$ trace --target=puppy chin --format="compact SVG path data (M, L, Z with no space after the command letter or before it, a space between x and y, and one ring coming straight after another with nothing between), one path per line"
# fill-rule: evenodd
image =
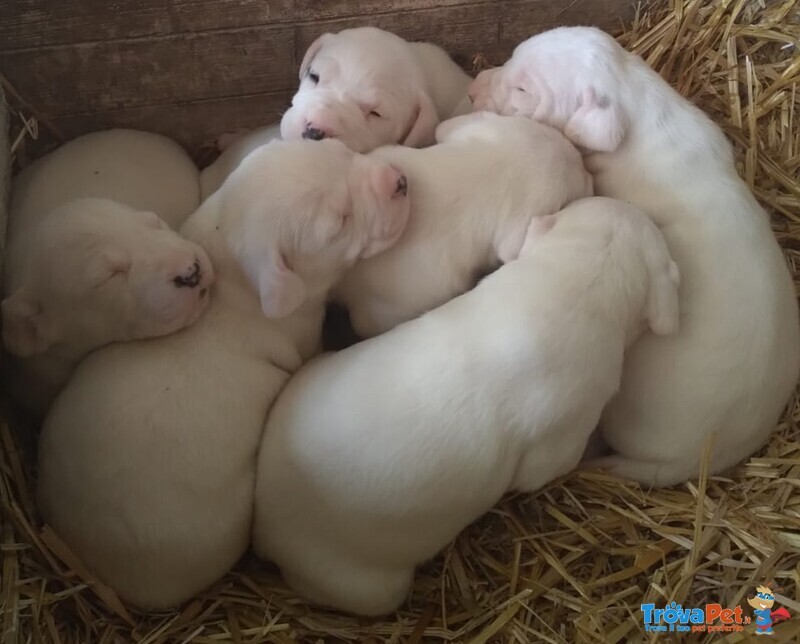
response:
M301 113L296 107L292 107L284 113L280 123L280 132L282 140L298 140L302 139L304 125Z

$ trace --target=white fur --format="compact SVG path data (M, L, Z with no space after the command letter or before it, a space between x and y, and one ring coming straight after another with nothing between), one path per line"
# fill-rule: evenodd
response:
M49 211L72 200L85 197L97 197L115 200L138 210L155 212L175 230L199 206L199 172L186 152L174 141L154 133L123 129L111 129L81 136L63 145L25 168L13 182L9 220L8 237L12 238L24 229L33 225Z
M531 218L555 213L571 200L591 195L591 181L577 150L557 131L524 118L508 118L488 113L457 117L441 124L436 135L441 144L421 150L395 146L378 149L373 156L393 163L405 171L413 187L411 219L399 242L388 250L351 268L335 291L335 298L348 308L355 331L363 337L375 336L448 300L472 287L478 274L516 257Z
M471 79L440 47L427 43L410 43L391 33L372 27L362 27L322 35L308 48L299 70L300 86L281 122L281 134L284 139L296 139L307 135L308 127L317 130L326 137L338 138L357 151L365 152L386 144L397 143L415 147L422 147L433 143L435 129L440 120L468 112L470 108L467 92Z
M575 467L606 403L620 384L624 348L649 324L663 330L673 330L678 322L676 269L654 224L636 209L611 199L591 198L574 203L555 216L534 219L520 257L489 276L472 291L381 336L310 363L289 383L270 414L258 457L254 543L258 555L276 561L290 585L313 600L356 613L375 615L393 610L402 602L412 581L415 566L436 553L509 490L532 491Z
M646 484L669 485L697 476L705 443L712 433L716 436L710 464L712 474L724 470L748 456L767 440L798 380L800 365L800 326L795 292L786 264L770 228L769 219L737 174L730 145L716 124L676 92L638 57L625 51L610 36L593 28L559 28L531 38L519 46L503 68L475 81L471 91L476 109L490 107L502 113L527 115L559 128L575 143L587 149L586 165L594 175L596 192L637 204L657 222L682 273L680 334L664 339L647 334L628 354L621 391L603 415L602 426L604 437L617 454L592 463Z
M34 219L33 225L18 227L7 248L2 307L4 347L12 354L14 396L36 414L42 414L82 357L98 347L114 342L169 334L195 322L207 306L209 288L215 275L206 252L197 244L182 238L152 212L139 211L107 199L88 198L73 200Z
M44 425L40 445L38 501L42 514L81 560L125 600L146 608L169 606L186 599L224 574L245 551L250 534L256 450L269 406L290 375L317 350L327 291L342 270L357 258L383 249L397 239L408 217L408 198L395 193L398 170L351 152L338 141L318 143L274 142L252 153L182 228L187 237L205 245L218 271L209 311L192 327L166 338L111 346L95 352L84 361L55 403Z
M274 140L280 140L280 126L276 123L241 135L230 141L226 141L227 145L222 145L222 151L219 157L210 165L200 172L200 197L203 202L219 188L230 174L248 154L257 148Z

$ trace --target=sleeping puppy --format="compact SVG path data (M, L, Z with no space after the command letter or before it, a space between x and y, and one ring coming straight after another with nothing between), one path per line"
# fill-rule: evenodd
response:
M208 305L208 291L214 276L209 257L200 246L181 237L152 212L140 211L106 199L89 198L73 200L50 211L10 239L5 260L4 290L7 296L1 301L3 346L13 356L10 382L16 398L36 415L42 415L82 357L93 350L109 343L169 334L195 322Z
M12 360L10 382L17 398L36 415L42 414L82 356L95 348L113 342L166 334L192 323L206 307L205 295L214 275L205 251L166 229L164 222L176 228L199 206L198 170L185 151L176 143L161 135L133 130L115 129L86 134L69 142L26 167L13 182L8 227L8 249L4 264L2 312L4 347L21 360Z
M492 507L508 489L531 492L575 467L607 401L620 385L624 349L648 326L657 333L669 333L677 327L677 270L655 225L637 209L611 199L591 198L575 202L557 215L533 219L519 258L487 277L472 291L381 336L310 363L286 386L269 417L258 456L254 532L255 552L277 563L289 585L314 601L359 614L379 615L396 609L408 592L416 566L434 555L470 523Z
M472 79L440 48L430 43L411 43L389 32L372 27L362 27L324 34L314 41L305 54L299 70L300 85L277 130L276 126L264 127L240 138L201 174L202 195L204 199L220 186L227 175L249 151L279 136L286 140L337 138L357 152L367 152L383 145L394 143L421 148L433 143L438 121L471 111L467 91Z
M552 214L574 199L591 195L591 180L584 168L579 152L557 131L524 118L507 118L488 113L459 116L441 124L436 134L440 144L421 150L395 146L378 149L371 156L403 167L414 187L410 222L398 243L388 250L351 268L336 289L334 298L349 310L353 328L362 337L374 336L439 305L472 287L478 274L517 257L531 218Z
M138 210L154 212L176 230L199 205L199 174L196 166L186 152L174 141L154 133L124 129L113 129L88 134L72 140L26 167L13 182L8 233L10 239L35 223L53 209L75 199L93 197L115 200Z
M681 333L668 338L645 335L628 354L621 390L604 414L601 425L604 438L617 453L592 463L648 485L670 485L698 476L704 445L711 434L716 435L710 463L710 473L720 472L748 456L767 440L798 380L800 365L800 328L796 296L786 263L771 231L769 220L735 170L731 147L718 127L702 112L674 91L656 72L597 28L557 28L521 43L504 67L477 78L471 90L476 109L491 108L503 114L526 115L561 129L567 137L587 151L586 165L594 175L596 192L638 205L660 226L684 279L681 294Z
M390 142L419 148L432 144L439 121L471 110L467 94L471 78L440 48L429 43L410 43L391 33L372 27L362 27L322 35L309 47L299 68L300 86L281 122L281 134L284 139L306 138L310 139L339 138L354 150L365 152Z
M379 252L396 240L406 222L409 208L404 179L396 168L351 152L340 141L317 142L274 142L252 153L183 227L184 235L206 247L218 272L208 311L194 326L162 339L114 345L97 351L83 361L46 418L40 444L38 502L45 519L90 569L127 601L144 608L167 607L187 599L223 575L243 553L250 539L255 471L255 454L269 407L292 373L317 351L327 291L345 267L362 257Z

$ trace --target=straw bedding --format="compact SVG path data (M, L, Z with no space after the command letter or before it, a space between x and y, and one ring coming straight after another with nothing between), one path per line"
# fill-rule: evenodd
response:
M310 606L284 588L277 571L248 557L218 585L176 611L147 616L130 612L77 561L52 531L42 527L32 504L31 447L18 427L0 423L0 489L1 525L0 637L3 642L140 642L336 642L604 642L671 641L674 635L644 634L640 604L677 602L688 608L714 602L731 607L743 604L757 583L773 578L783 589L776 598L794 617L777 626L773 641L800 641L800 402L796 394L768 446L733 471L669 489L647 490L599 473L575 473L546 487L538 495L510 497L461 535L445 552L419 571L413 595L400 612L381 620L363 620ZM769 212L797 284L800 279L800 0L777 1L677 0L637 19L619 38L625 46L644 56L666 79L711 114L734 142L741 173ZM687 635L686 641L745 641L749 633Z

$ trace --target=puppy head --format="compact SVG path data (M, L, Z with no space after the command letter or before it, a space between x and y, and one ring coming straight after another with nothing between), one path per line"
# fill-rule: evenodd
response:
M358 259L378 253L397 241L405 228L410 210L407 179L400 169L352 151L339 141L330 139L319 142L298 141L270 143L248 156L221 190L223 225L230 246L251 283L259 294L264 316L279 318L290 314L309 298L324 297L342 273Z
M564 27L551 30L533 37L518 46L510 60L503 67L481 73L472 85L470 93L475 109L487 109L501 114L527 116L558 128L576 145L590 151L610 152L616 149L624 138L629 110L625 79L628 74L632 57L611 37L598 29L586 27Z
M424 78L409 43L395 35L375 28L365 27L320 36L308 49L300 66L300 86L281 122L281 135L284 140L336 138L357 152L368 152L384 144L397 143L418 148L431 144L438 117L435 107L425 87Z
M89 350L110 342L165 335L192 324L207 307L209 289L214 277L210 261L202 248L182 238L153 213L138 211L106 199L78 199L54 210L31 235L29 248L35 249L22 272L21 285L2 302L3 341L11 353L23 357L40 354L59 344L65 350Z
M505 94L503 91L502 82L504 80L503 67L498 67L481 71L476 77L471 84L468 93L473 106L476 111L487 111L502 114L506 114L506 101L504 100Z

